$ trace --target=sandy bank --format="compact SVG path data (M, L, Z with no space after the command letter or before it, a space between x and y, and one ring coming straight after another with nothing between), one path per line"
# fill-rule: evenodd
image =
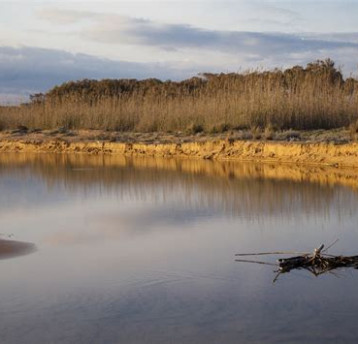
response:
M0 259L12 258L13 257L25 255L34 252L36 248L33 244L29 243L7 240L0 239Z
M136 157L140 156L155 157L195 158L202 159L248 161L279 163L292 163L306 165L322 165L340 167L358 167L358 143L352 143L341 144L333 143L285 142L228 140L211 140L200 142L172 143L134 143L112 142L95 140L87 141L48 138L44 139L29 138L25 137L15 139L0 139L0 152L52 153L76 153L118 155Z

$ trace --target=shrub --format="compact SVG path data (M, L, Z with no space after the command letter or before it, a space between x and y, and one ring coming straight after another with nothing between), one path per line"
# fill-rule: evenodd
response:
M203 132L204 130L203 126L200 124L191 124L187 129L187 133L190 134L195 134Z
M358 120L354 122L349 125L349 131L350 137L352 141L357 141L358 137Z

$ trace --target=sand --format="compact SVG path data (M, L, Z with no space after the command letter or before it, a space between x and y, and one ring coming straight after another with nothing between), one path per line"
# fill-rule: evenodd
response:
M0 239L0 259L12 258L13 257L29 254L35 250L35 246L33 244L29 243L15 241L9 240Z
M139 142L112 142L108 140L102 140L86 138L79 136L68 138L61 137L57 138L43 136L23 135L17 138L12 137L0 136L0 152L52 153L95 154L118 155L136 157L142 156L151 157L161 157L190 158L220 160L249 161L305 165L344 167L358 167L358 143L352 142L347 143L325 142L297 142L252 140L248 141L228 139L210 139L186 142L176 142L172 143L158 142L151 143L138 141Z

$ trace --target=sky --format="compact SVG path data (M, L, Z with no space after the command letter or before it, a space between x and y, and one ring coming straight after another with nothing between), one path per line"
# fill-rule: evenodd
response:
M7 1L0 0L0 102L12 102L33 93L42 92L69 80L115 78L152 78L180 80L205 72L241 72L251 69L261 69L284 68L299 64L303 65L318 59L332 58L345 76L358 75L358 0L237 0L233 1L219 0L202 0L196 1L180 0L152 1L148 0L116 1L35 1L31 0Z

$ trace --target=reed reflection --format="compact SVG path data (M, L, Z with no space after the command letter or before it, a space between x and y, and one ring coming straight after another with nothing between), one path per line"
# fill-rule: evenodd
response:
M101 156L40 154L36 155L20 154L0 154L0 174L2 181L0 199L0 204L5 207L11 203L11 193L16 189L25 203L34 206L43 202L57 202L65 193L77 194L82 198L89 194L99 197L103 194L112 194L123 199L128 199L164 203L172 202L194 208L214 209L227 214L259 218L263 216L290 216L317 214L327 216L332 212L339 216L354 213L358 205L358 179L355 171L313 167L306 168L293 166L227 162L218 162L199 160L185 160L142 158L130 158L119 156ZM45 189L43 193L46 197L33 198L34 188ZM16 178L16 184L12 183L12 178ZM15 199L18 203L19 194Z
M133 159L109 156L0 154L0 225L2 233L13 233L16 239L35 243L39 253L20 258L2 261L0 273L2 277L0 292L2 318L0 323L1 343L34 343L63 342L65 332L68 343L90 342L107 343L115 342L152 343L185 342L196 343L258 343L270 338L271 342L311 342L307 339L327 343L339 333L347 334L341 342L355 343L356 335L355 315L358 303L356 290L357 274L341 279L305 279L292 273L271 288L272 271L261 266L234 263L233 255L237 252L261 252L282 249L309 249L311 245L339 237L342 251L348 255L356 252L357 233L356 226L358 201L355 174L345 170L214 162L194 160ZM332 312L342 319L339 330L333 325ZM307 330L302 338L302 326Z

